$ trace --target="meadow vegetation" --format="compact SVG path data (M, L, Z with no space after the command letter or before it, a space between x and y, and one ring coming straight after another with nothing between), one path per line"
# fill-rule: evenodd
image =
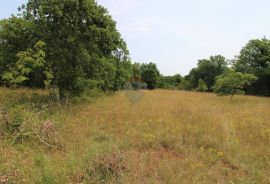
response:
M60 103L51 98L48 91L42 90L19 89L14 90L1 87L0 92L0 180L0 184L17 183L39 183L43 184L64 183L173 183L199 183L262 184L270 183L270 124L269 120L270 98L249 96L219 97L210 93L202 93L171 90L137 91L124 91L102 96L97 92L91 98L87 97L67 100Z
M250 40L241 50L238 56L230 60L221 55L217 55L204 59L199 59L197 64L185 77L178 74L170 76L163 76L154 62L137 63L130 58L128 48L109 12L95 0L28 0L11 17L0 20L0 184L33 183L43 184L90 183L134 183L138 184L151 183L187 184L194 183L207 184L211 183L248 184L270 184L270 99L265 97L237 96L241 94L270 96L270 40L266 38ZM215 96L212 92L226 96L230 97Z

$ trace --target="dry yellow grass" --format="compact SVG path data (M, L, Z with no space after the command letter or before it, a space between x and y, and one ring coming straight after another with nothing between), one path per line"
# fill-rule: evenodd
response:
M90 183L170 183L216 183L223 184L227 183L236 184L270 183L270 98L243 96L237 96L232 99L225 97L218 97L213 94L164 90L154 90L156 91L120 92L114 95L98 98L95 102L72 105L68 107L50 106L41 118L49 119L55 123L61 135L63 142L63 150L49 148L39 142L30 140L21 145L10 146L7 140L0 140L0 173L7 174L11 168L16 168L20 176L27 183L77 183L81 182ZM118 160L112 156L107 158L115 165L123 163L129 167L119 175L112 173L112 177L107 176L105 171L105 177L93 176L89 174L88 170L94 167L93 163L98 162L103 155L113 155L114 150L120 151L124 160ZM0 99L4 100L4 96L8 93L8 89L0 89ZM94 169L99 170L101 174L104 171L99 167ZM46 94L40 90L38 93ZM31 91L25 91L28 95Z

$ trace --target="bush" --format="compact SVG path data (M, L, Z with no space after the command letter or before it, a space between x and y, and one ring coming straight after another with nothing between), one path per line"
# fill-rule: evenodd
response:
M182 80L180 84L178 85L178 89L181 90L191 90L192 89L192 85L190 81L185 79L186 80Z
M204 92L208 90L208 88L205 82L201 79L198 81L198 87L196 89L197 92Z
M94 160L92 164L87 168L86 172L88 176L90 181L96 183L100 181L107 181L115 179L119 179L123 174L129 170L129 168L126 160L124 154L118 150L111 153L98 158Z
M62 142L61 137L56 127L54 122L50 121L42 121L39 116L41 114L36 112L31 112L25 109L25 107L19 105L12 108L6 109L0 107L0 138L5 139L11 142L11 145L20 144L27 140L38 140L42 143L50 147L58 148L62 148Z

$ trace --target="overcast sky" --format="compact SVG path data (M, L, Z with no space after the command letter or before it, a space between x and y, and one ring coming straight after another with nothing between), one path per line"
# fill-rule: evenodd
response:
M117 22L117 26L128 46L132 60L139 62L155 62L160 70L162 74L169 75L178 73L183 74L187 74L192 67L195 67L198 59L207 58L211 55L221 54L228 58L232 58L239 53L240 49L252 38L261 38L264 36L270 38L270 0L98 0L98 2L108 9L110 13ZM0 8L0 18L8 18L10 14L15 13L18 6L27 0L14 0L2 2Z

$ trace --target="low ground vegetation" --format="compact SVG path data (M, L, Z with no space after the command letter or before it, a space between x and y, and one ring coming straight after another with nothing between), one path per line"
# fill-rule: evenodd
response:
M235 96L232 100L228 97L219 97L209 93L204 93L164 90L145 91L121 92L97 98L91 101L77 103L78 99L60 103L50 100L49 91L24 89L14 90L2 88L0 92L1 115L0 150L0 184L13 183L132 183L203 183L265 184L269 183L270 157L269 143L270 137L269 111L270 103L269 98L246 96Z

